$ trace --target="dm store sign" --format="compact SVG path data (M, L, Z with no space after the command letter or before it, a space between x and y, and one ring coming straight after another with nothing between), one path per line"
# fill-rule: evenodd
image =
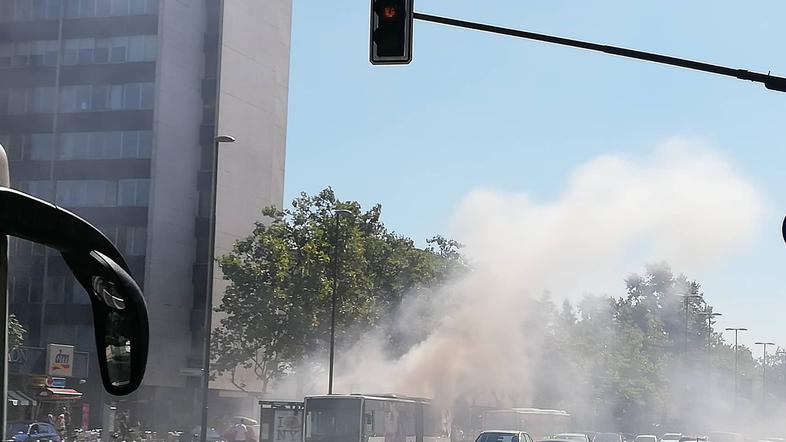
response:
M69 345L53 344L49 344L48 349L48 355L47 359L48 363L47 368L47 374L51 376L66 377L71 377L73 370L74 347Z

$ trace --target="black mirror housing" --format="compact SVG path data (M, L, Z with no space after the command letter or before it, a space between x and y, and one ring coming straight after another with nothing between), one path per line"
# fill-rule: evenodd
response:
M92 306L98 358L103 383L107 392L116 395L126 395L137 389L141 383L145 373L149 343L149 326L146 305L141 290L131 276L127 264L118 250L97 228L75 214L43 200L13 189L0 186L0 235L10 235L49 246L59 251L74 275L89 295Z

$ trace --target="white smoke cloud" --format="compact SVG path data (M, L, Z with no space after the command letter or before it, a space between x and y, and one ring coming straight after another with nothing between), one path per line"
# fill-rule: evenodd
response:
M652 154L638 159L606 154L581 165L570 176L563 191L552 201L539 201L524 193L504 193L486 189L472 191L458 206L453 219L454 237L468 246L465 251L474 268L470 274L439 289L434 299L443 315L431 335L398 360L387 360L380 352L381 342L372 335L343 356L343 369L338 371L337 384L340 391L391 392L424 395L447 401L473 392L516 391L526 394L530 371L525 351L538 338L538 324L521 328L529 296L538 296L547 290L559 296L573 297L588 292L602 293L607 287L619 287L626 271L653 261L665 260L684 273L707 267L753 241L766 206L758 190L723 157L693 140L673 139L656 148Z
M753 240L765 205L752 183L739 174L726 159L695 141L673 138L646 157L634 159L607 154L587 162L574 171L560 197L553 201L538 203L526 194L508 194L487 190L475 190L460 204L454 219L455 236L465 243L481 278L487 272L532 289L564 292L576 288L595 288L609 278L619 281L619 267L632 258L637 264L663 259L684 272L692 272L712 264Z

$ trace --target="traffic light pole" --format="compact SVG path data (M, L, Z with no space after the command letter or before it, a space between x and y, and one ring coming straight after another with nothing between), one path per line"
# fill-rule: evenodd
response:
M614 55L696 70L764 84L767 89L783 92L786 92L786 78L740 69L733 68L674 57L641 51L542 34L472 22L415 12L414 19L457 27L522 38L606 53ZM786 236L786 223L783 229Z

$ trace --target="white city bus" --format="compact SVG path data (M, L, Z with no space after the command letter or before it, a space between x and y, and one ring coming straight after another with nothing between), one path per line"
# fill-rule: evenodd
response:
M389 395L352 395L313 396L305 398L304 442L449 442L449 424L443 412L432 405L429 399Z
M482 430L508 430L523 431L528 433L537 440L571 430L570 414L562 410L530 408L514 408L502 410L486 410L483 415Z

